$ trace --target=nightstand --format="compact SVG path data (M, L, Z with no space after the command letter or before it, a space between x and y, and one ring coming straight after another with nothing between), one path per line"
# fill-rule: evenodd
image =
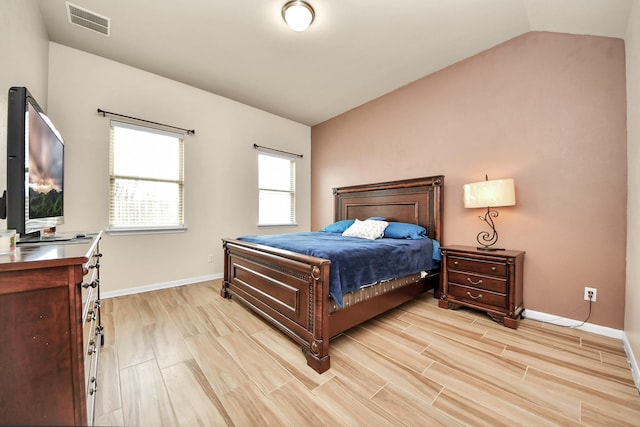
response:
M487 312L492 318L510 328L517 329L517 322L523 312L523 266L525 252L512 250L488 251L468 246L445 246L441 248L442 258L442 279L441 288L442 294L438 304L440 308L455 308L461 306L465 306Z

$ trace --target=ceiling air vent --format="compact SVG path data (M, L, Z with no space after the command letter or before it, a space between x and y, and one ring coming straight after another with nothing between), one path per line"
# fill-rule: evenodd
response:
M69 22L99 33L106 36L110 36L110 19L70 3L66 2L68 14Z

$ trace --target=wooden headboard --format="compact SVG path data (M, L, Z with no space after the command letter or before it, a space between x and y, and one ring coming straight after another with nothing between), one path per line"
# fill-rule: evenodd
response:
M442 215L444 175L402 180L371 184L333 188L335 212L334 216L336 221L346 219L364 219L376 216L383 217L388 221L404 222L421 225L426 228L429 237L442 243Z

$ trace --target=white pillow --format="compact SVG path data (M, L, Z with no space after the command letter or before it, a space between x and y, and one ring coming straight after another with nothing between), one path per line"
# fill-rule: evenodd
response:
M388 221L370 220L361 221L356 219L354 223L346 230L342 234L343 236L363 238L373 240L383 237L384 231L388 225Z

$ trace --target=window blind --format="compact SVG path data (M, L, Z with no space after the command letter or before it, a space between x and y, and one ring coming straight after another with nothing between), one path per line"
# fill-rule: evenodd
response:
M291 225L295 224L295 160L289 156L284 156L263 152L258 152L259 170L259 219L258 221L259 225Z
M184 135L154 128L112 120L110 130L110 184L109 225L110 229L155 229L184 227L184 208L183 201L184 179L184 154L183 139Z

